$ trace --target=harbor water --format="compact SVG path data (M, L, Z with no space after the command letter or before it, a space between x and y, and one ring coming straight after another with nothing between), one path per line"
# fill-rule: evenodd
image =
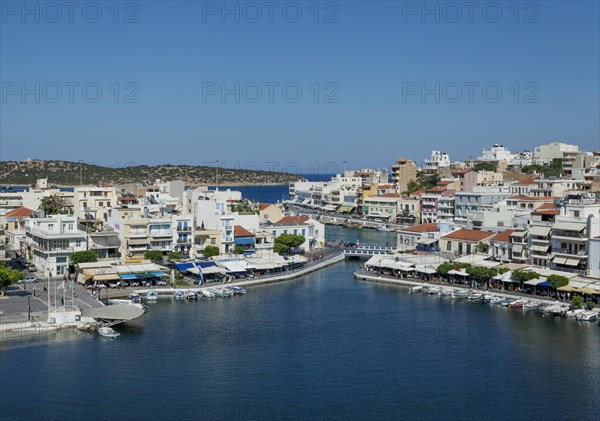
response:
M115 341L90 333L69 330L32 342L4 344L0 354L1 420L43 419L48 420L251 420L456 420L598 420L600 404L600 331L598 323L587 323L422 294L410 294L408 288L356 281L352 274L362 263L349 260L293 281L250 288L246 295L225 299L178 302L165 298L152 305L149 312L133 324L114 327L122 334Z

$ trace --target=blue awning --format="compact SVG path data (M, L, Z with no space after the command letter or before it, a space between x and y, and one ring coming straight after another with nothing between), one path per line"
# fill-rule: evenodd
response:
M252 237L238 237L233 239L236 245L254 245L255 243L255 239Z
M552 285L548 282L548 281L544 281L544 282L539 283L535 286L541 286L548 287Z
M194 263L176 263L175 265L177 269L181 272L182 272L190 268L194 267Z
M131 279L136 279L139 277L135 274L120 274L121 279L126 279L124 280Z
M161 272L152 272L148 273L148 276L155 277L159 277L168 276L165 273Z
M216 266L218 265L214 262L205 262L197 261L196 264L197 267L204 268L213 267L211 266Z

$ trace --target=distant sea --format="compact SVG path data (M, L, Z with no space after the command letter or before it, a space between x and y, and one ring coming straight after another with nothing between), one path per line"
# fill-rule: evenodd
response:
M262 185L260 186L220 186L220 190L228 189L241 191L242 197L263 203L275 203L290 199L289 198L289 185L272 185L266 186ZM332 175L330 174L302 174L300 175L310 181L325 181L331 179ZM210 186L209 189L214 189L214 186Z

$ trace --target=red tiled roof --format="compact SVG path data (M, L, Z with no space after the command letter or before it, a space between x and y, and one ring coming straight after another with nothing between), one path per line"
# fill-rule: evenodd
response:
M298 224L306 222L309 218L304 216L285 216L275 223L278 224Z
M543 203L532 212L532 214L551 215L556 215L560 214L560 210L552 203Z
M490 237L496 233L489 231L483 231L464 229L460 229L460 230L452 232L442 237L445 239L453 239L466 241L477 242L481 241Z
M255 235L251 232L246 229L242 226L238 225L234 225L234 237L254 237Z
M451 184L452 182L453 184L454 180L440 180L437 184L438 186Z
M424 191L428 193L430 192L435 193L440 192L440 193L446 190L446 188L444 187L434 187L436 188L431 188Z
M394 198L398 198L402 197L400 194L396 193L387 193L385 194L377 196L380 197L385 197Z
M513 184L518 185L530 185L535 184L534 179L532 178L528 178L524 179Z
M438 231L437 224L433 223L426 223L428 224L423 224L415 225L410 227L402 228L401 231L406 231L419 233L428 232L434 232Z
M259 210L261 211L269 207L270 205L271 207L271 204L265 203L259 203Z
M17 218L26 218L37 212L25 207L21 207L7 212L5 214L6 217Z
M421 190L418 190L414 192L410 193L410 196L416 195L420 195L424 193L426 191L423 189L419 189Z
M379 185L378 188L379 189L383 190L388 189L394 189L395 187L395 186L387 184L383 184L385 185Z
M499 242L509 243L510 242L510 238L513 232L512 228L499 233L490 240L490 241Z

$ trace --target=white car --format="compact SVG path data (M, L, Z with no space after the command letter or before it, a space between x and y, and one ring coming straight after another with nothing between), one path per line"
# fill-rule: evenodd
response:
M37 282L37 278L34 276L26 276L23 280L19 280L18 283L21 284L32 284Z

